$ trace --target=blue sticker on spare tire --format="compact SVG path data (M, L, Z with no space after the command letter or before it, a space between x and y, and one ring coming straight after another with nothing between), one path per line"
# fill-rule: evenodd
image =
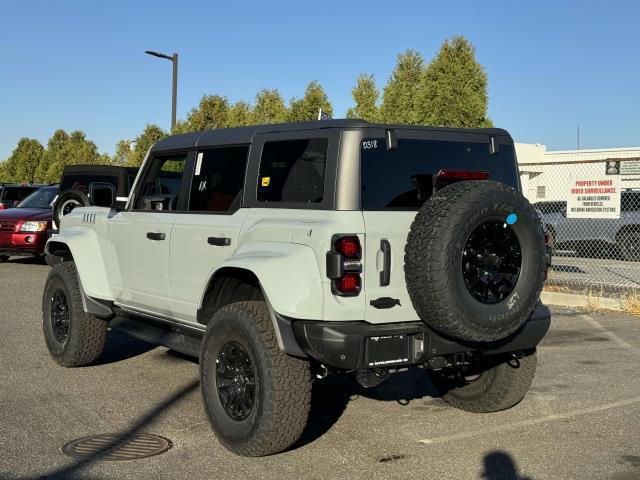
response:
M508 215L506 219L506 223L509 225L512 225L516 223L518 218L517 214L513 213L512 213Z

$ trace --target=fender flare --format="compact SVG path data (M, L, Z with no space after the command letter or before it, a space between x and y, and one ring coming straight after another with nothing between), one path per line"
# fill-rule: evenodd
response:
M241 247L230 257L213 271L201 294L199 305L202 309L209 284L218 273L226 269L236 269L248 271L257 278L268 307L280 349L294 356L306 356L295 338L291 322L300 319L309 320L322 319L323 311L322 295L317 295L322 289L319 267L313 250L307 245L277 242L249 242Z
M113 301L113 295L109 284L105 262L96 232L88 228L70 227L63 232L55 235L50 238L45 246L45 254L55 263L66 260L74 260L84 295L98 300Z

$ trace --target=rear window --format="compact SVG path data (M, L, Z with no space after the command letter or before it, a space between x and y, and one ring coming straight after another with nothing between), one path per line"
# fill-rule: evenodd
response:
M361 145L361 204L363 210L417 210L433 193L433 178L441 169L472 170L488 171L490 175L488 179L508 184L517 188L518 180L513 145L500 145L498 154L491 156L488 143L474 143L405 139L398 140L398 149L387 151L385 138L365 139Z
M66 175L62 180L60 187L60 191L65 191L69 189L76 189L88 194L89 183L107 183L113 185L117 190L118 186L118 179L116 176L102 175Z
M327 138L314 138L297 140L268 142L264 145L262 155L257 190L257 198L259 202L320 203L323 199L328 142Z
M0 199L10 201L17 201L21 200L25 198L35 191L41 187L17 186L5 186L3 190L0 191Z

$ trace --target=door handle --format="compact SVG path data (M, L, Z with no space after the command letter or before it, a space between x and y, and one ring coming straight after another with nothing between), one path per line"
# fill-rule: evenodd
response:
M383 254L383 268L380 274L380 286L387 286L390 284L391 258L391 249L389 241L385 239L382 239L380 244L380 248Z
M227 237L208 237L207 241L209 245L218 246L227 246L231 245L231 239Z
M156 241L165 240L166 236L165 233L157 232L147 232L146 236L148 239Z

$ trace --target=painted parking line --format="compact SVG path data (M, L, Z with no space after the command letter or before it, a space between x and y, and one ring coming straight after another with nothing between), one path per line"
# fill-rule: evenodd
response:
M631 405L640 404L640 397L637 397L628 399L581 409L577 409L562 413L552 414L547 416L516 422L501 425L491 428L472 431L418 440L419 443L428 445L439 444L468 439L483 435L518 429L551 422L602 412Z
M589 315L584 314L580 316L587 322L600 331L612 341L621 347L634 352L640 355L640 348L634 346L630 344L620 337L606 328L599 322Z

